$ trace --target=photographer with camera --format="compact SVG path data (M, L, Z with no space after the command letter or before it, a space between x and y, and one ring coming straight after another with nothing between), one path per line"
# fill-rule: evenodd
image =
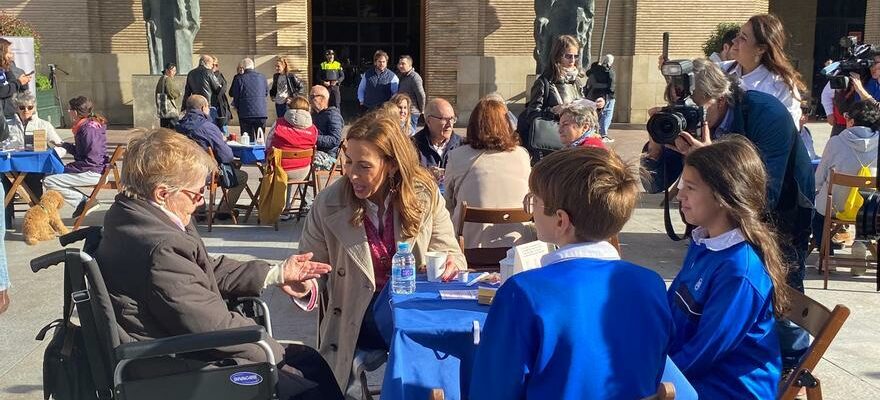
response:
M789 267L787 283L799 291L803 291L804 265L811 228L814 194L814 178L810 159L785 106L769 94L753 90L744 91L715 64L705 59L697 59L692 62L688 61L666 62L662 68L670 84L671 101L676 103L655 112L648 123L650 139L643 149L642 167L649 173L642 180L647 193L658 193L670 187L683 172L683 155L729 133L740 133L753 143L759 152L768 174L767 201L767 215L782 238L781 243L786 263ZM778 325L784 368L791 368L797 363L809 345L808 334L792 324L783 322Z
M880 100L880 56L875 46L866 44L858 44L858 37L850 36L841 38L839 43L846 51L845 57L841 60L831 63L821 70L821 74L827 76L828 80L821 94L821 102L826 113L828 123L832 126L831 137L835 136L847 128L844 115L854 104L863 99Z

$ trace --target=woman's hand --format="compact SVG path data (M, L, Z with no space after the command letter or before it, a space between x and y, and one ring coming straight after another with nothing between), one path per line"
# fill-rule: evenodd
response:
M674 145L667 145L667 147L680 153L683 155L687 155L694 149L711 144L711 136L709 130L708 125L704 123L701 129L701 138L697 139L687 132L681 132L678 138L676 138Z
M446 260L444 272L441 276L441 281L448 282L454 280L460 270L455 266L455 264L452 255L448 255Z
M305 254L297 255L292 255L282 264L284 284L292 284L304 282L318 277L331 271L332 267L327 264L310 261L314 254L310 252Z
M8 290L3 290L1 291L0 292L0 314L2 314L8 309L10 302L10 300L8 294Z

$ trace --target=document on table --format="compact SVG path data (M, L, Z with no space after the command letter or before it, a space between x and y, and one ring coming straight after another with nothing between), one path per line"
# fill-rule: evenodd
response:
M478 290L439 290L440 295L442 300L477 300Z

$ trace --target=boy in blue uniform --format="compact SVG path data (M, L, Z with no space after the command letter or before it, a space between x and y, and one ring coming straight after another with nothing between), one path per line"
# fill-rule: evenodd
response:
M678 196L685 221L698 227L693 231L692 240L681 271L669 288L668 297L675 328L669 354L703 399L775 399L780 376L781 358L774 313L781 313L785 306L784 288L786 272L778 240L762 219L767 199L762 189L768 184L764 166L754 146L742 136L732 135L722 141L690 151L685 160Z
M492 304L475 358L470 399L638 399L654 393L663 372L672 325L662 278L653 271L620 260L617 250L605 240L619 233L633 212L639 192L638 180L615 153L599 148L576 148L556 152L542 159L533 169L529 182L530 192L523 201L525 210L533 214L539 240L558 245L560 249L542 258L542 268L514 275L500 288Z

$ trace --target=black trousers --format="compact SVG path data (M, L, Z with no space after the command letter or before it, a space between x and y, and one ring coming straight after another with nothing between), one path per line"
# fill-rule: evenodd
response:
M277 391L280 400L300 400L343 399L343 395L329 366L323 357L314 349L305 345L290 344L286 345L283 363L279 364Z
M338 84L336 85L332 85L327 88L330 93L329 102L329 106L334 106L341 111L341 99L340 88Z
M240 122L241 133L242 135L246 132L248 133L252 142L254 142L256 138L256 134L259 129L263 129L265 134L265 128L266 118L240 118L239 122Z
M160 118L160 127L164 128L173 129L171 130L176 129L176 127L179 121L178 118L174 117L176 118Z

